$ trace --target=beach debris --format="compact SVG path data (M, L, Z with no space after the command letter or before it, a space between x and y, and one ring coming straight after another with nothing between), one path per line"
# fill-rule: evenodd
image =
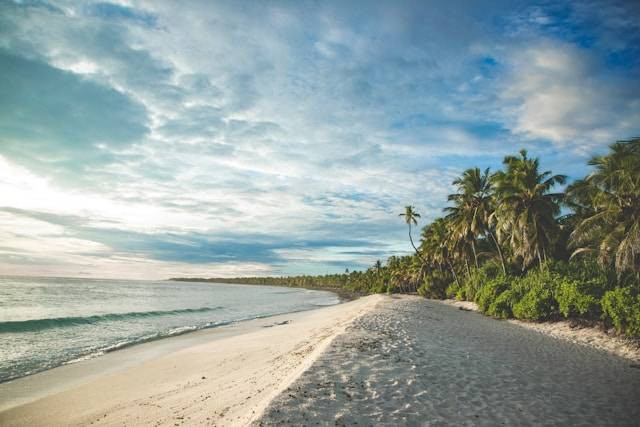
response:
M272 324L267 325L263 325L263 328L269 328L275 326L279 326L289 324L293 321L290 320L286 320L281 322L276 322Z

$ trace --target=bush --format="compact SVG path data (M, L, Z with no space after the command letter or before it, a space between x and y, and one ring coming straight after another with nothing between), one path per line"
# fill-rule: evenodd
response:
M540 321L548 319L557 312L557 304L550 289L540 286L536 286L524 295L524 297L513 306L513 316L519 319Z
M568 262L564 261L550 261L545 264L545 269L562 277L584 283L590 282L592 286L599 287L603 289L602 293L610 288L611 285L616 283L616 276L614 271L610 269L604 270L595 260L587 259L582 260L572 260Z
M368 292L373 293L386 293L388 288L386 284L385 284L381 281L377 281L368 291Z
M594 319L599 317L601 313L601 305L600 300L604 291L600 284L593 281L581 282L567 278L563 278L556 290L555 295L560 313L566 318L582 316Z
M459 286L456 282L452 282L446 289L445 292L446 297L451 299L464 300L464 298L459 298L460 295L464 296L465 292L464 293L464 288L463 286Z
M451 277L448 273L437 270L430 270L425 276L423 284L417 290L420 295L428 298L443 299L448 285L451 281Z
M484 313L487 313L489 307L497 298L501 294L509 288L511 278L500 275L492 279L487 279L484 283L480 285L475 294L475 298L474 300L478 305L479 310Z
M499 318L505 319L513 317L513 306L517 301L516 297L517 293L512 289L508 289L500 294L489 306L486 312L488 315Z
M473 301L475 300L476 294L480 288L486 284L490 279L492 277L496 277L496 274L487 274L487 269L483 267L479 269L476 268L471 270L470 276L466 278L459 292L459 296L466 300Z
M619 288L606 292L603 297L601 302L603 315L605 322L614 326L618 332L625 333L631 336L640 336L640 297L634 289L629 287Z
M559 284L561 277L557 274L546 268L541 270L537 269L532 270L525 276L515 281L513 285L513 292L512 301L518 301L513 304L512 309L515 318L527 320L547 320L557 313L557 303L552 292Z

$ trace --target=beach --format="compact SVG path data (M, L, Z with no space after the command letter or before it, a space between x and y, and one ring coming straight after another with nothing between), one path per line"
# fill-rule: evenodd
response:
M0 408L0 425L9 425L355 425L634 425L640 413L640 370L631 360L589 347L550 337L508 322L502 322L440 302L413 296L372 295L334 306L249 321L149 343L118 351L97 359L65 366L0 385L0 402L14 401Z
M192 333L179 337L165 339L114 352L100 358L65 366L9 382L0 384L0 425L177 425L247 425L263 410L264 406L313 362L323 349L357 317L373 309L384 297L374 295L345 303L309 311L280 315Z
M636 363L640 365L640 345L638 339L632 339L616 333L614 329L606 330L599 326L578 321L562 320L543 322L528 322L516 319L508 319L507 322L559 339L566 340L576 344L587 346L608 352ZM460 308L461 310L478 311L478 307L476 303L469 301L461 301L450 299L445 300L441 300L442 303Z
M258 426L285 425L393 425L480 425L484 426L513 425L558 426L575 425L626 426L636 425L640 411L640 370L632 361L592 348L547 336L508 322L498 321L472 311L460 310L437 301L409 296L396 296L384 299L376 308L356 320L287 390L272 401L261 418L254 423Z

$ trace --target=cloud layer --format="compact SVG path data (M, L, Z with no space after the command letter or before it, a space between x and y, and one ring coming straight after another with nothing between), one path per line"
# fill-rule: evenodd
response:
M544 166L575 177L585 172L584 160L614 140L640 134L640 10L630 2L557 2L552 5L510 1L476 2L173 2L145 1L121 2L11 1L0 4L0 193L1 271L11 274L84 275L119 277L322 273L362 267L388 255L407 252L406 231L396 215L404 204L415 204L426 220L439 215L453 178L467 166L499 167L501 157L523 147L542 157Z

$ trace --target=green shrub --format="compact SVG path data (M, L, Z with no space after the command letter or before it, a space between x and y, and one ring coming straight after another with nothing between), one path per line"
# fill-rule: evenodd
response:
M516 297L516 292L512 289L508 289L500 294L489 306L486 313L491 316L504 319L513 317L513 305L517 302Z
M487 279L484 283L480 285L475 294L475 298L474 300L478 305L479 310L484 313L487 313L489 307L497 298L501 294L509 288L511 278L500 275L492 279Z
M593 281L581 282L567 278L563 278L556 289L555 295L560 313L565 317L575 317L582 316L594 319L599 317L601 313L601 305L600 300L603 294L604 290L600 283Z
M445 293L446 297L452 299L456 299L461 300L458 296L459 293L462 292L464 293L464 287L460 286L455 282L453 282L446 288Z
M572 260L568 262L564 261L550 261L545 264L545 269L562 277L570 280L574 280L578 282L585 283L590 282L595 287L603 288L601 295L612 287L616 282L616 276L614 271L610 269L606 270L599 265L596 260L590 259L584 259L582 260Z
M418 289L418 293L422 296L429 298L441 299L445 298L447 287L451 281L451 277L448 273L437 270L430 270L425 276L423 284Z
M476 294L481 287L489 281L491 277L496 277L496 274L488 274L487 269L484 267L479 269L472 269L470 276L465 279L461 288L460 295L464 299L471 301L475 301Z
M640 336L640 297L635 289L629 287L619 288L606 292L601 300L603 316L606 323L611 324L615 327L617 331L624 333L631 336Z
M513 305L513 316L519 319L540 321L549 319L553 315L557 313L557 305L552 293L551 289L541 286L536 286L525 294L517 303Z
M541 269L536 268L528 272L527 275L514 281L512 288L513 292L512 301L517 301L512 306L513 314L517 319L534 320L547 320L558 312L553 290L559 285L561 277L547 268Z
M380 281L379 281L372 285L371 287L368 291L371 293L386 293L387 291L387 285Z

